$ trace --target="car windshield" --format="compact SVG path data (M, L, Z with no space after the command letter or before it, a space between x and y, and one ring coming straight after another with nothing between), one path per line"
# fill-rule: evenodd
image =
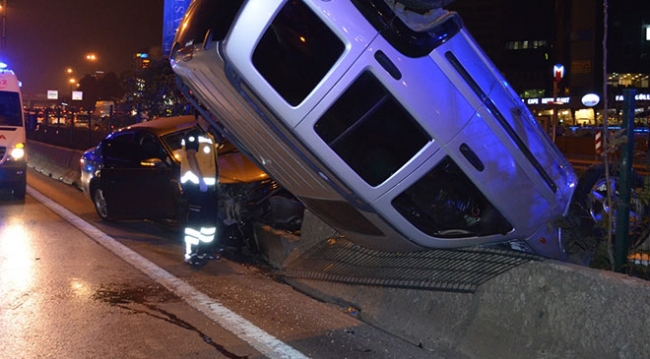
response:
M185 134L191 130L191 129L187 129L162 136L161 139L169 149L171 151L174 161L180 163L181 159L182 141L185 136ZM224 138L218 145L218 154L221 155L237 152L239 151L236 146L235 146Z
M224 138L219 144L218 147L218 154L221 155L237 152L239 151L236 146Z
M162 142L168 147L171 152L174 162L180 163L181 159L182 141L184 138L186 133L190 131L191 128L175 132L165 135L161 137Z
M20 101L19 94L15 92L0 91L0 125L5 126L23 126L22 117L22 109Z

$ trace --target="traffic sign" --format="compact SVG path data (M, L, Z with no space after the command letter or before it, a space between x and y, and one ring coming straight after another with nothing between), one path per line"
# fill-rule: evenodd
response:
M564 76L565 72L565 70L564 66L560 64L556 64L553 68L553 73L554 81L558 82L562 80Z

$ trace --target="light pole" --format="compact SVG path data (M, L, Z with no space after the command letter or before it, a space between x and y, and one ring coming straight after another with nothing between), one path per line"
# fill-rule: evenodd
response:
M97 61L98 61L98 57L93 53L91 53L86 55L86 59L90 64L90 75L93 76L95 72L94 68Z
M77 82L75 78L71 78L69 79L70 89L70 93L72 97L73 86L77 83Z
M7 12L7 0L2 0L1 10L2 14L2 25L0 47L0 51L2 55L3 59L4 59L6 51L6 34Z

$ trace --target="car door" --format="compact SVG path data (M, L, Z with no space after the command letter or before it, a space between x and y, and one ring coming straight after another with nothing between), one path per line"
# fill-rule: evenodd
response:
M134 174L138 189L138 195L140 199L145 206L142 210L145 218L175 218L176 212L178 208L177 204L180 196L179 177L180 173L180 169L175 166L169 155L166 151L159 138L148 132L140 132L134 137L139 157L139 162L140 168Z
M159 146L158 153L160 157L167 156L157 138L150 134L135 131L117 134L102 144L102 151L104 155L104 168L102 169L100 183L104 192L110 217L125 219L136 219L173 217L177 196L172 190L173 172L170 164L162 158L148 157L156 151L155 147Z

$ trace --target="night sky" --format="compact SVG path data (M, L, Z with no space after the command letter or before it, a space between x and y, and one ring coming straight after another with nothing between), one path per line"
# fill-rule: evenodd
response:
M72 67L77 72L73 76L78 80L92 70L91 65L86 59L87 53L95 53L99 59L94 69L119 73L131 68L133 54L162 44L163 0L7 0L7 8L6 52L4 59L14 71L23 84L23 94L30 96L40 95L45 96L47 90L69 91L68 80L70 76L64 72L67 67Z

